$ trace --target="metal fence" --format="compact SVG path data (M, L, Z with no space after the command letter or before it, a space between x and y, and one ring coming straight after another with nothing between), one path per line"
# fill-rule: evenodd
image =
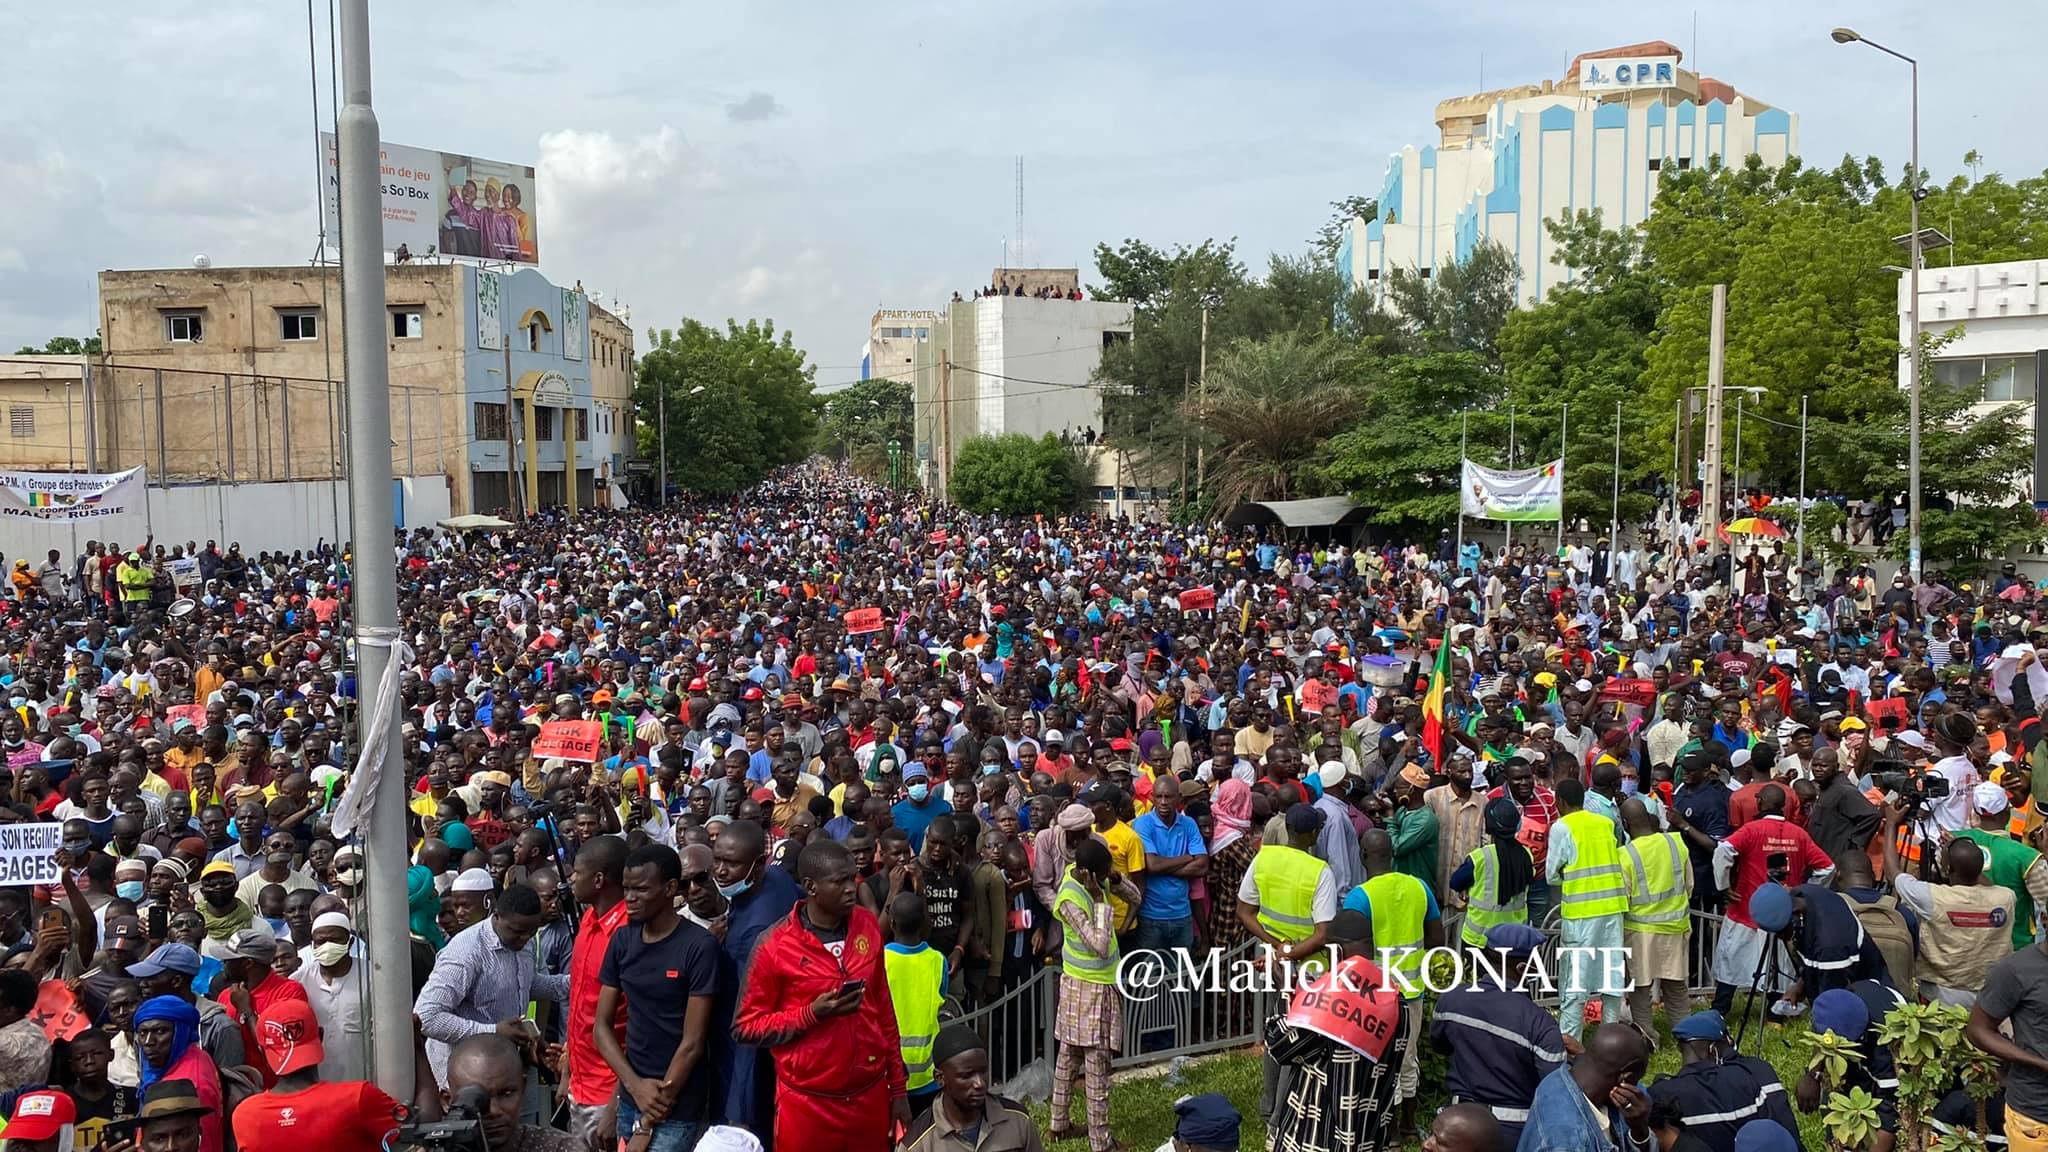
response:
M1121 1070L1258 1043L1266 1019L1278 1010L1278 995L1262 990L1212 992L1204 990L1168 988L1149 1001L1124 1000L1122 1042L1112 1067ZM1039 970L992 1002L963 1013L951 1013L953 1021L974 1027L989 1045L991 1079L1013 1096L1043 1095L1020 1086L1040 1070L1049 1073L1056 1050L1054 1035L1060 972L1056 965ZM1712 961L1723 917L1715 913L1693 908L1689 950L1689 983L1695 997L1713 993ZM1547 942L1539 953L1547 971L1555 975L1561 930L1558 910L1552 908L1542 927ZM1227 979L1240 962L1257 959L1262 946L1249 940L1221 955L1218 970ZM1539 1005L1555 1009L1560 999L1556 994L1534 996Z

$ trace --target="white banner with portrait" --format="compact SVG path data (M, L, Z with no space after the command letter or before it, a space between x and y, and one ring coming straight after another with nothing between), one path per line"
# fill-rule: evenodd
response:
M1561 519L1563 460L1557 460L1536 468L1508 470L1490 469L1465 459L1460 487L1462 515L1474 518L1507 522L1554 521Z

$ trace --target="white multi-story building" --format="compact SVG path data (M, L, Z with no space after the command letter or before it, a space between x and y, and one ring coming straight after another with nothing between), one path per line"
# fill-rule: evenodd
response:
M1133 307L1121 302L997 295L950 302L932 327L931 338L915 350L913 427L918 466L929 488L943 496L947 475L961 445L973 437L1017 433L1037 437L1050 433L1085 443L1099 436L1103 428L1101 388L1092 378L1106 344L1131 338ZM1030 275L1055 282L1069 291L1079 283L1076 269L1011 270L1009 276L1021 283Z
M930 310L881 309L875 312L871 320L870 335L862 350L860 380L887 379L907 382L911 377L918 345L930 339L932 329L940 317L938 312Z
M1514 256L1521 274L1517 301L1530 304L1574 273L1559 262L1545 223L1579 210L1597 211L1607 227L1635 226L1650 214L1661 173L1703 167L1712 157L1737 167L1751 154L1774 166L1797 154L1797 117L1681 67L1682 53L1669 42L1655 41L1580 55L1562 79L1446 100L1437 106L1438 144L1404 148L1390 159L1373 222L1355 221L1339 249L1339 268L1357 285L1373 287L1395 267L1425 275L1468 256L1481 241L1496 241Z
M2039 402L2039 382L2048 371L2048 261L2027 261L1921 268L1919 315L1921 332L1936 336L1955 333L1933 356L1930 376L1945 383L1982 388L1981 414L2014 402L2028 406L2024 418L2034 434L2034 460L2026 482L2038 509L2048 488L2048 409ZM1908 277L1901 273L1898 290L1899 340L1904 348L1910 338ZM1899 357L1899 386L1906 387L1906 361Z

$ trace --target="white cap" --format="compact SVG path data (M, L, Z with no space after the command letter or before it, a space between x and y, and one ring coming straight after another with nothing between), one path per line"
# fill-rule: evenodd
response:
M1064 745L1065 741L1064 735L1058 729L1046 729L1041 738L1044 743L1058 743Z
M451 887L451 891L462 892L491 892L495 890L496 885L489 873L483 868L470 868L461 872L455 879Z
M762 1146L758 1138L739 1128L721 1125L706 1129L696 1145L699 1152L761 1152Z
M1986 781L1977 784L1973 791L1973 801L1976 812L1991 815L2007 811L2009 807L2009 799L2002 785Z
M1917 749L1924 750L1928 748L1927 738L1917 729L1906 729L1897 733L1893 738L1899 743Z
M1736 768L1745 766L1751 761L1751 752L1747 747L1732 752L1730 756L1730 766Z
M1346 770L1344 764L1340 760L1328 762L1322 765L1319 771L1319 781L1323 789L1328 790L1342 783L1346 776Z
M330 911L315 918L311 926L313 930L332 927L339 928L353 932L353 926L349 917L346 913L338 911Z

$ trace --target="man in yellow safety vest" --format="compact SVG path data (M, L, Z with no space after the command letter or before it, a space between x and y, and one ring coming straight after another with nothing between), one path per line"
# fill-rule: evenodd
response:
M1567 778L1556 783L1555 794L1560 816L1551 829L1546 864L1547 877L1557 892L1561 919L1559 965L1563 975L1559 1022L1566 1038L1575 1042L1583 1035L1587 999L1598 995L1602 1022L1619 1021L1627 985L1623 921L1629 902L1617 827L1610 818L1584 810L1585 788L1579 781Z
M1628 905L1624 918L1631 982L1629 997L1631 1021L1656 1047L1657 1033L1651 1018L1653 989L1662 996L1667 1022L1675 1025L1691 1015L1687 974L1690 927L1690 900L1693 872L1682 834L1661 831L1656 819L1637 797L1623 800L1619 813L1632 840L1623 848L1623 866L1628 889Z
M1422 1013L1423 971L1428 949L1444 945L1441 911L1428 885L1413 876L1396 870L1392 837L1384 830L1370 829L1359 838L1367 879L1347 894L1342 907L1362 913L1369 922L1378 962L1390 983L1399 989L1408 1009L1404 1014L1407 1045L1398 1075L1397 1094L1403 1109L1400 1132L1413 1128L1413 1113L1419 1088L1419 1036Z

